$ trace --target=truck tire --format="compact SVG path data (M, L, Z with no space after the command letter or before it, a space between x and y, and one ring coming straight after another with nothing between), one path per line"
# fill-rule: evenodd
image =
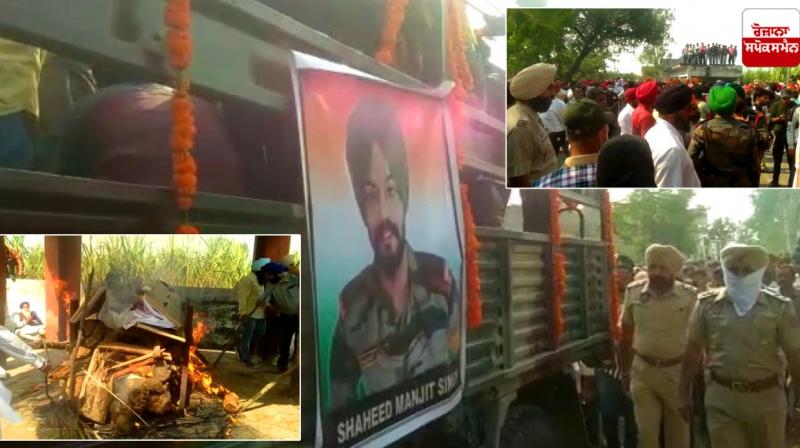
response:
M558 442L558 437L554 432L548 418L539 407L528 405L514 406L509 410L501 431L500 446L504 448L563 448Z

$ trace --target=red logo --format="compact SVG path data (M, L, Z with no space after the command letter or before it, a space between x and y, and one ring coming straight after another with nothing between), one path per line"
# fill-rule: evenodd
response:
M800 64L800 12L796 9L747 9L743 11L742 48L742 64L748 67L794 67Z

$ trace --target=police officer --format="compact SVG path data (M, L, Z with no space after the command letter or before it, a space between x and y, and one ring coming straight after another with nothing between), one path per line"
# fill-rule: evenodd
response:
M684 256L675 247L653 244L647 250L645 256L648 278L628 284L621 319L624 338L621 346L624 382L628 382L639 432L639 448L659 448L660 429L663 419L665 448L688 448L690 439L689 425L683 421L679 412L678 390L677 385L690 313L696 301L697 291L691 286L675 280L684 262Z
M357 105L348 122L346 156L353 191L375 259L344 287L339 298L340 312L334 335L330 364L331 403L334 410L358 402L365 397L402 383L434 367L445 365L457 365L460 348L460 315L459 290L443 257L413 250L406 238L406 215L408 208L409 189L408 166L402 132L396 114L388 103L368 98Z
M720 254L725 281L725 287L699 295L697 307L692 314L680 381L681 413L687 417L691 414L691 380L700 368L704 350L706 354L707 384L705 404L712 448L785 448L785 430L787 406L783 385L787 358L790 372L794 378L800 378L800 324L790 300L762 287L762 279L769 260L764 247L730 244Z
M512 78L509 84L509 93L517 102L507 110L507 181L509 187L531 187L532 182L558 169L558 162L548 132L544 127L538 114L540 112L547 112L556 94L554 83L556 67L550 64L535 64L524 69Z
M714 118L700 123L693 134L688 150L703 187L758 187L760 178L758 152L755 130L747 124L735 119L733 115L737 101L737 91L731 86L718 86L711 89L708 96L708 104L712 112L716 114Z

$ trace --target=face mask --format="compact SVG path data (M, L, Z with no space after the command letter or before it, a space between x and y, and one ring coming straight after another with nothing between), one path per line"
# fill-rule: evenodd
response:
M724 281L727 295L731 298L736 312L739 317L743 316L751 310L758 298L760 293L762 279L766 270L766 266L743 277L738 277L728 270L723 268Z

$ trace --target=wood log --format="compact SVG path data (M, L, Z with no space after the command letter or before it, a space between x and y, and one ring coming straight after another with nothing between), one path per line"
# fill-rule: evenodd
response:
M276 377L269 383L264 386L259 392L248 400L242 407L242 412L246 411L250 406L251 404L259 399L278 384L282 379L291 374L298 368L299 364L293 364L284 372L280 374Z
M185 410L186 406L188 403L188 368L190 361L190 354L191 346L193 343L192 333L193 321L193 305L187 304L186 314L185 312L183 327L184 331L184 336L186 340L184 345L181 374L180 390L178 408L180 410Z
M160 336L175 340L182 343L186 342L185 338L175 334L162 330L150 325L141 322L137 322L134 327L147 331Z
M112 397L107 387L103 384L106 380L108 355L100 354L97 361L94 371L87 372L87 376L83 383L87 387L83 388L86 392L80 412L84 417L97 423L104 424L107 418Z
M98 349L116 351L124 353L132 354L137 355L144 355L152 353L152 349L145 348L133 345L115 342L113 343L109 343L101 344L97 346Z
M105 294L106 290L105 287L100 287L91 297L89 300L80 305L74 314L70 318L70 323L76 323L87 314L96 313L94 312L98 311L93 309L98 302L105 299Z
M91 372L93 371L97 362L97 359L100 354L99 350L95 350L92 355L89 365L86 371ZM83 381L81 389L79 395L79 400L83 400L86 394L87 381Z
M75 374L77 369L76 366L77 357L83 338L83 328L85 319L81 318L79 321L76 343L70 355L70 366L69 377L67 382L68 400L73 400L75 396Z
M109 371L112 372L121 369L130 365L139 363L152 358L154 360L160 358L162 353L160 346L156 346L151 353L139 356L130 360L122 362L110 367Z

